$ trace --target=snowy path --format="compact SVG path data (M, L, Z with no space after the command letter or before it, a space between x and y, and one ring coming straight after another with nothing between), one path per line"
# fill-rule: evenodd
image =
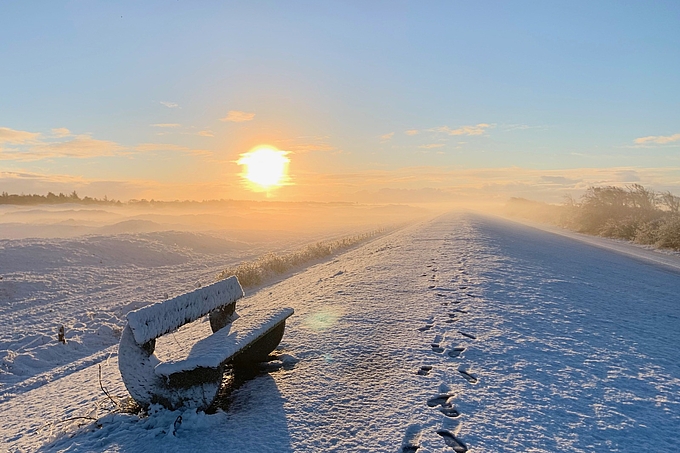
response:
M328 262L318 265L245 299L241 305L294 306L280 351L300 359L294 367L263 374L234 391L227 411L211 415L161 411L143 419L127 415L112 415L101 420L101 428L86 429L43 446L40 451L273 451L339 451L392 452L403 451L438 452L462 442L473 452L524 451L624 451L636 449L664 452L680 451L680 354L676 345L680 344L680 274L666 268L514 223L470 215L449 215L388 235ZM37 430L48 421L88 413L102 397L94 365L66 377L18 395L0 405L0 434L11 450L33 451L49 440L49 429ZM115 394L122 394L113 356L105 368L105 384ZM183 423L173 428L179 414Z

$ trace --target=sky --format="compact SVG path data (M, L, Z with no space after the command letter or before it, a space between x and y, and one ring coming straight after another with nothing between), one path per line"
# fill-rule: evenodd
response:
M639 183L660 191L680 192L680 3L676 1L513 1L392 1L114 2L80 1L2 1L0 14L0 190L15 193L77 192L82 195L120 199L265 199L291 201L440 201L466 199L503 199L514 195L558 203L566 193L577 196L590 185ZM288 174L285 185L265 191L253 191L243 178L242 155L263 144L286 151Z

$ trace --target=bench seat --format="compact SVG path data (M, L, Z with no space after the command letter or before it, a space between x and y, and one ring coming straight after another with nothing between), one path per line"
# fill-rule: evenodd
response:
M186 358L159 363L154 370L156 376L167 377L179 373L189 372L199 368L216 369L235 358L248 347L273 330L293 314L293 308L286 308L275 310L260 308L254 308L243 314L239 313L238 317L225 327L196 343Z

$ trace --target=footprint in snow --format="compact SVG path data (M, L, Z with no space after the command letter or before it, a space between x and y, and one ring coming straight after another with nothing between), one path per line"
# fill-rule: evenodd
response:
M454 347L447 353L449 357L455 358L458 357L464 352L466 348L464 347Z
M444 438L444 443L453 449L457 453L465 453L467 450L467 446L450 431L447 429L438 429L436 433Z
M444 340L444 336L440 334L437 334L431 343L431 347L434 352L438 353L442 353L444 352L444 348L440 346L440 343Z
M471 339L476 340L476 336L473 335L459 330L458 333L459 333L464 336Z
M440 408L439 409L440 412L447 417L452 418L456 418L460 416L461 415L460 413L455 407L451 406L445 406Z
M454 407L453 400L455 397L455 393L443 393L431 398L427 400L428 407L435 407L440 406L438 410L446 416L451 418L455 418L461 415L459 411Z
M417 329L419 331L423 332L429 330L433 327L433 324L426 324L426 325Z
M401 453L415 453L420 447L420 441L422 434L422 428L418 425L410 425L406 430L404 438L402 442Z
M433 367L430 365L423 365L417 372L418 376L419 375L425 376L429 374Z
M454 452L459 453L464 453L468 451L467 446L449 431L444 429L439 429L441 430L437 430L437 434L441 436L444 440L447 446L453 448Z
M442 393L438 395L427 400L428 407L432 407L441 406L445 405L451 399L455 397L455 393Z
M470 374L468 370L462 367L461 366L458 370L461 375L470 383L472 384L476 384L478 382L478 378L471 374Z

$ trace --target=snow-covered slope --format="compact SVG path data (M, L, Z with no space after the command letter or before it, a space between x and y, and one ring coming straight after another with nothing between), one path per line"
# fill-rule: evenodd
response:
M144 418L122 414L108 414L92 425L88 420L61 421L76 416L103 416L106 398L100 390L97 365L67 370L52 382L17 392L0 403L0 432L10 451L159 451L386 452L409 451L432 452L460 450L464 443L471 452L526 451L626 451L637 449L659 452L680 451L680 354L676 345L680 344L680 274L667 267L510 222L470 215L451 214L396 232L240 300L240 307L294 307L279 353L279 363L233 390L216 414L158 410ZM113 347L102 367L102 384L115 396L124 396ZM180 331L163 346L170 349L188 348ZM118 304L124 307L137 291L119 292ZM193 328L205 330L205 321Z
M0 240L0 403L9 394L31 387L52 378L54 369L93 355L100 356L105 349L117 344L128 312L147 304L163 300L213 282L220 271L243 260L252 259L267 252L294 249L310 241L324 239L318 234L308 234L293 238L273 232L269 234L244 234L244 236L218 234L167 231L154 233L87 236L76 239L40 239ZM62 324L66 330L66 345L56 343L57 331Z

